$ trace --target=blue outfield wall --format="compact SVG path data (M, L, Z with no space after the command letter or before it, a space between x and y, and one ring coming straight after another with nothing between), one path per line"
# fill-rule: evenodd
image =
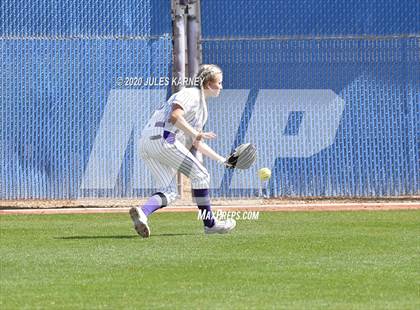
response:
M374 35L372 36L385 35L420 34L419 16L420 12L420 2L416 0L330 0L232 0L201 0L202 29L204 37L229 37L300 36Z
M168 92L166 88L157 94L152 92L147 98L129 93L133 89L140 91L153 91L155 87L143 86L121 85L121 80L133 77L170 76L172 56L170 1L155 2L150 0L98 1L63 1L55 3L51 1L6 1L0 2L0 56L1 62L0 101L0 199L51 199L72 199L80 197L133 197L150 194L151 176L139 162L135 146L135 133L129 132L129 140L124 147L123 158L117 158L112 152L103 154L94 176L106 179L114 177L106 163L118 162L118 172L114 179L112 188L82 188L85 174L100 130L101 122L109 106L115 104L122 112L118 124L112 122L109 134L104 144L117 149L128 120L131 126L138 128L147 120L151 111L165 99ZM114 92L122 89L128 90L116 96ZM127 102L132 105L132 110L127 110ZM149 184L135 186L133 182ZM133 177L134 171L141 171ZM140 186L140 190L132 189Z
M221 182L217 194L222 195L254 195L254 187L267 186L272 196L379 196L418 195L420 191L420 160L419 156L420 126L420 65L420 2L413 0L394 1L390 0L371 1L361 0L340 1L336 0L279 1L275 0L247 1L202 0L203 62L220 64L224 72L224 89L244 89L249 91L243 106L232 96L222 102L224 111L233 116L238 109L242 114L233 135L232 146L244 142L252 141L257 145L260 156L257 168L267 166L272 169L273 175L268 184L255 184L256 171L238 173L240 178L230 171L221 172L215 165L211 165L211 171ZM314 104L323 109L322 104L296 96L290 107L281 99L279 91L277 100L263 100L268 90L299 90L303 93L321 89L333 91L345 103L340 113L340 121L331 144L317 147L319 151L308 157L299 154L316 142L314 136L321 136L326 139L326 131L336 110L332 109L330 114L317 112L307 107ZM224 128L218 120L210 120L208 128ZM225 149L221 144L212 143L217 150ZM316 127L318 118L322 118L320 125ZM212 114L218 112L210 107Z
M419 95L420 91L419 40L414 39L369 41L361 40L306 40L278 41L274 40L236 41L206 41L203 46L205 62L220 64L224 71L224 89L249 90L243 107L227 98L223 103L224 112L233 115L238 111L242 113L239 124L234 132L234 145L250 141L256 144L262 161L257 162L257 167L267 166L274 171L268 186L273 196L379 196L410 195L419 193L419 126L420 114ZM307 92L315 94L317 90L332 90L344 103L344 108L339 110L332 105L329 112L316 98L301 98L297 95L292 102L284 102L279 93L278 99L269 101L261 99L267 91L295 91L297 94ZM229 170L222 177L223 181L219 193L228 196L232 188L237 188L232 194L242 195L246 193L252 195L254 191L245 188L254 188L253 176L243 172L238 173L250 183L241 183L241 178L235 178ZM328 139L330 134L335 136L331 143L317 147L310 144L322 142L318 137ZM210 115L209 130L222 128L217 120L212 120ZM331 132L330 123L338 114L339 125ZM212 173L216 175L220 173L217 165L212 165ZM304 154L307 148L315 148L309 157ZM305 131L304 122L311 124L309 130ZM219 113L211 108L211 101L209 109L213 114ZM222 146L214 144L215 148L221 150Z
M25 41L15 40L0 43L0 48L4 61L2 65L1 106L0 165L0 198L76 198L83 194L79 191L103 118L113 90L123 88L119 81L120 77L157 76L167 76L171 57L171 37L152 40L30 40ZM128 186L133 166L133 140L126 147L126 160L119 162L121 169L113 190L94 192L92 196L108 196L125 197L134 195ZM129 121L145 123L151 108L159 105L166 98L166 89L159 98L139 98L135 101L137 118ZM112 127L108 138L104 143L117 145L127 120L131 117L126 110L127 95L122 94L117 100L121 110L126 113L119 124L111 123ZM106 179L108 167L99 165L97 170L103 170L102 177ZM103 153L103 162L112 155ZM138 90L151 90L145 86ZM118 162L118 157L109 159Z
M224 70L224 91L220 97L209 102L210 119L207 128L218 132L218 139L210 143L223 154L239 143L252 140L258 147L260 155L256 167L246 172L227 171L206 160L212 176L212 196L254 196L259 186L254 169L263 166L271 167L274 174L267 185L272 196L387 196L420 194L419 137L420 128L419 1L337 1L279 1L275 0L239 1L202 0L203 62L219 64ZM172 46L169 0L79 1L54 2L37 0L33 2L5 0L0 3L0 121L0 199L71 199L87 197L138 197L148 195L154 190L151 176L138 156L137 143L140 131L152 112L169 94L169 87L140 86L125 78L169 77L171 72Z
M31 36L68 37L75 36L90 37L95 36L134 37L166 34L171 33L170 1L162 0L155 1L151 0L123 0L115 1L87 0L62 0L58 1L42 0L29 1L19 0L2 0L0 4L0 32L2 36L27 37Z

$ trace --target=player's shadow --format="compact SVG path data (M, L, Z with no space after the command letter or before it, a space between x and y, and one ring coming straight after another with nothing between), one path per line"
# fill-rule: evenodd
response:
M190 233L163 233L161 234L154 234L150 237L167 237L184 236L193 236L198 234Z
M118 235L92 236L87 235L85 236L72 236L58 237L54 237L54 239L63 240L77 240L96 239L128 239L141 238L137 235ZM184 236L195 235L197 234L189 233L163 233L161 234L154 234L150 237L152 238L159 237L167 237Z
M138 236L134 235L122 235L116 236L111 235L107 236L74 236L58 237L54 237L54 239L65 240L75 240L94 239L125 239L138 238Z

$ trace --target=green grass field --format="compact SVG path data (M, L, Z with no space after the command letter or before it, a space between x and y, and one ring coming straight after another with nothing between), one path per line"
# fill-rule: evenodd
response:
M151 219L152 238L140 239L132 229L130 217L124 214L0 216L1 232L0 248L1 254L0 309L149 309L159 308L182 309L420 309L420 265L419 261L420 211L415 211L363 212L261 213L258 221L239 221L236 231L230 235L204 235L196 213L164 213L153 215Z

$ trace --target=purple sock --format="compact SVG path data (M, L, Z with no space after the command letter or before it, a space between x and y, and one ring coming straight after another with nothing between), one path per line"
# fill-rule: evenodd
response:
M166 205L162 203L162 198L159 194L155 194L149 198L145 204L141 208L145 215L148 216L155 211L160 208L166 206Z
M193 199L197 204L197 205L201 212L201 217L202 215L204 225L208 227L212 227L215 224L213 214L211 210L211 207L209 193L208 189L193 189L192 192Z

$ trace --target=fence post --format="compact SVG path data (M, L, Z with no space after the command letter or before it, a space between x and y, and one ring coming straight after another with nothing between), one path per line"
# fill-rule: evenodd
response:
M200 0L189 0L187 22L187 37L188 73L188 77L192 78L195 76L202 61L201 36L201 25L200 4Z
M186 42L185 19L185 13L187 6L187 0L171 0L172 20L173 42L173 54L172 79L176 79L178 81L184 80L185 76L186 61L186 57L185 53L186 49ZM177 172L177 189L181 199L184 198L183 191L183 179L181 173ZM171 83L172 87L172 94L178 91L182 88L182 84L178 86L178 83Z
M173 36L173 67L172 78L178 81L184 80L186 76L186 70L188 73L188 77L193 78L197 72L202 59L201 48L201 31L200 8L200 0L171 0ZM184 181L181 173L177 172L177 188L181 199L185 198L185 191L189 190L184 187ZM180 85L178 86L172 86L172 93L179 91L184 85Z

